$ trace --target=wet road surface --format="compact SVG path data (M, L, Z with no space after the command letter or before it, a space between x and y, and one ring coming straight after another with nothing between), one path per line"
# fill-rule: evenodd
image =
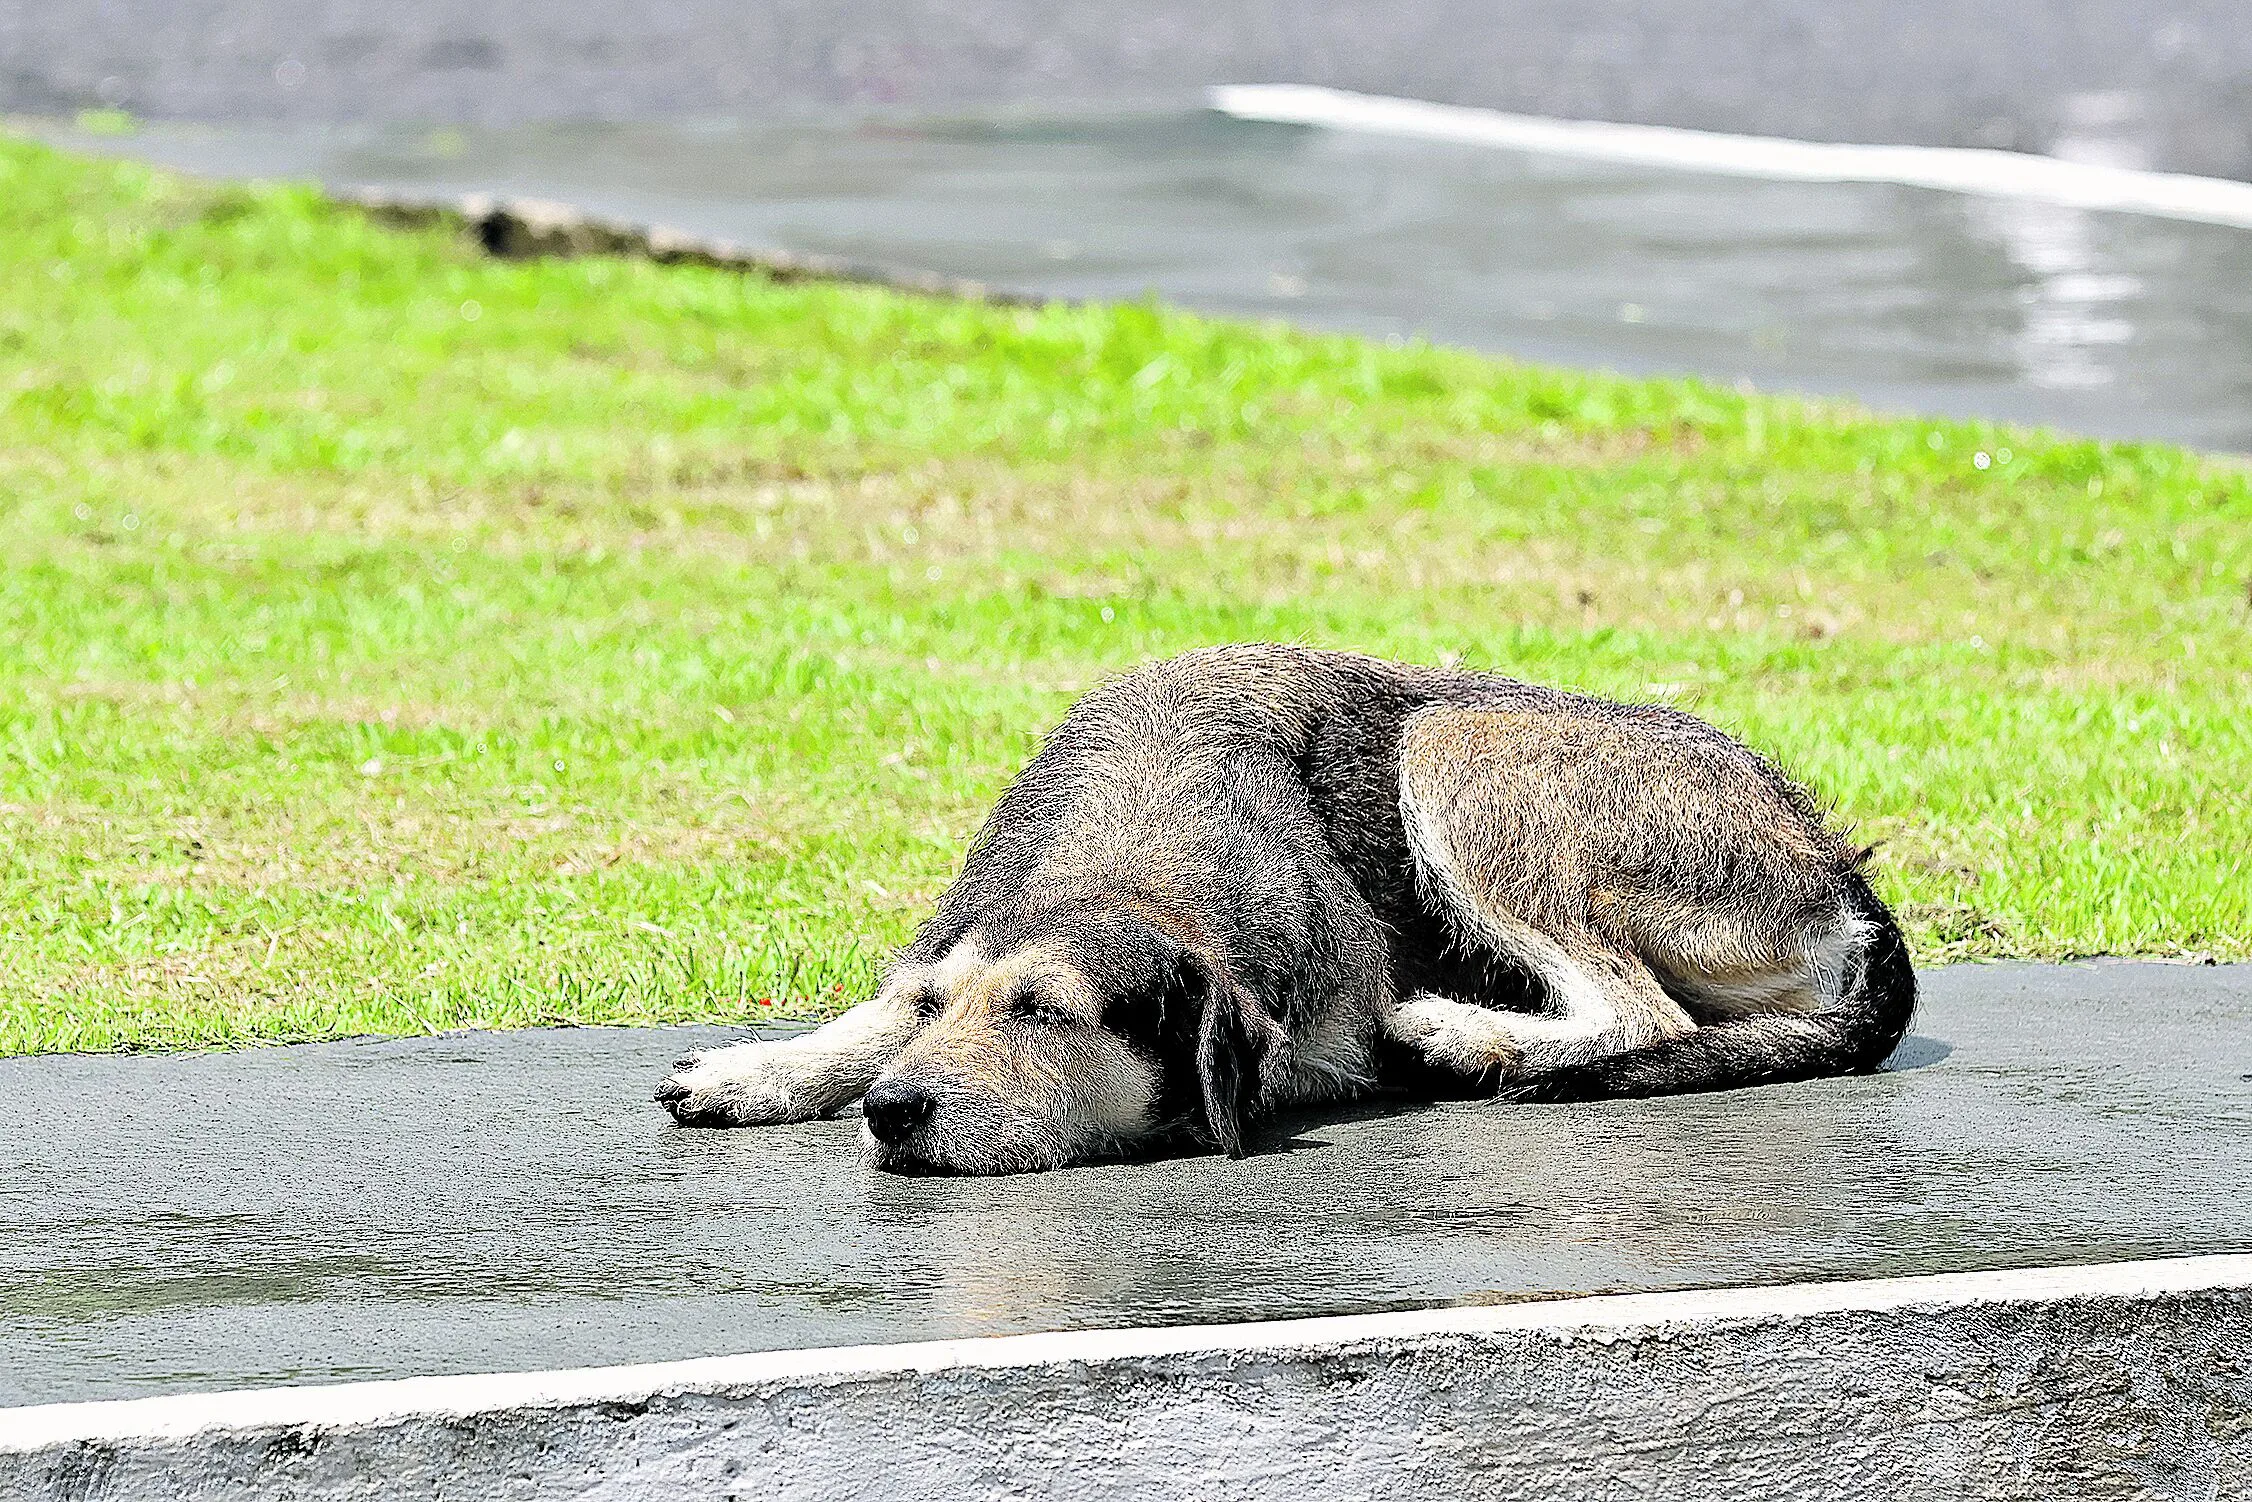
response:
M2240 0L1914 0L1816 5L1797 0L1137 0L673 0L651 7L559 0L0 0L0 110L61 115L102 104L166 119L440 123L724 118L764 122L1187 106L1209 84L1298 82L1540 114L1821 139L2104 153L2165 170L2252 178L2252 36Z
M1083 1327L1274 1318L1525 1297L2059 1264L2252 1249L2252 966L1962 966L1926 976L1927 1007L1889 1074L1668 1101L1563 1107L1428 1106L1327 1113L1269 1130L1247 1161L1204 1157L994 1180L906 1179L862 1168L852 1120L735 1133L672 1127L647 1097L667 1061L711 1030L562 1030L264 1049L228 1055L0 1060L0 1403L676 1358L751 1350Z

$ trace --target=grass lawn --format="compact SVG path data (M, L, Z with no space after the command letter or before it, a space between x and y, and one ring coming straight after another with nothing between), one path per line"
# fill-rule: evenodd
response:
M300 189L229 189L0 140L0 1052L208 1044L476 1025L757 1017L852 999L945 881L975 820L1075 693L1136 661L1210 642L1273 637L1480 666L1614 695L1681 702L1780 756L1882 848L1881 875L1923 958L2252 952L2252 480L2233 461L1566 371L1128 306L1007 309L625 261L495 262L445 233L387 230Z

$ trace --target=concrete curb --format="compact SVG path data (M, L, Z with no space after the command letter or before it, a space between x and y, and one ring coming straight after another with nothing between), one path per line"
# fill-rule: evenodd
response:
M853 283L924 295L1011 306L1041 306L1045 299L998 291L981 282L918 271L869 265L834 257L753 248L691 232L592 215L565 203L474 194L453 198L405 195L374 189L338 191L333 200L362 210L384 223L409 227L448 226L471 236L488 252L503 257L612 255L757 273L782 282L825 281Z
M1118 1497L1778 1498L2220 1498L2252 1494L2252 1254L2084 1267L1614 1297L1242 1325L1119 1330L761 1354L652 1365L168 1397L0 1410L0 1496L25 1500L200 1497L290 1498L991 1497L1038 1493Z

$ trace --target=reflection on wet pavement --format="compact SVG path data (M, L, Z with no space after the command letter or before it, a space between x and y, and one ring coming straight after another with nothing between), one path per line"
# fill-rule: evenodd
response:
M333 184L540 197L761 246L944 273L1047 296L1122 298L1154 293L1186 305L1636 372L1686 372L1773 388L1854 395L1885 409L1987 415L2102 435L2168 438L2214 449L2252 450L2252 232L1900 187L1747 181L1183 114L1121 119L791 130L636 125L418 131L157 127L122 141L50 131L57 138L220 175L311 176ZM2130 165L2141 158L2120 112L2089 96L2059 151Z
M862 1168L852 1119L741 1133L673 1128L647 1098L667 1063L710 1030L588 1029L263 1049L228 1055L0 1060L0 1404L362 1377L644 1361L749 1350L1122 1325L1248 1320L1544 1296L2098 1261L2252 1248L2252 967L2003 965L1933 972L1917 1032L1882 1076L1656 1102L1560 1107L1362 1105L1275 1123L1244 1162L1202 1156L1003 1179L904 1178Z

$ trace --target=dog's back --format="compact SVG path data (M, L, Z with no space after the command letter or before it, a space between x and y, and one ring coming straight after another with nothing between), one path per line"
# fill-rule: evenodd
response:
M1379 794L1380 760L1314 784L1305 773L1323 727L1353 713L1352 674L1387 664L1277 645L1208 649L1151 665L1083 696L995 807L915 950L934 956L966 930L1006 913L1047 905L1116 899L1164 916L1181 934L1226 950L1244 978L1286 1014L1325 1004L1348 975L1375 984L1391 952L1381 921L1336 848L1332 832L1388 819L1397 843L1398 808Z
M1543 1055L1548 1089L1584 1094L1641 1093L1875 1067L1905 1027L1914 988L1896 926L1809 795L1758 754L1701 720L1670 708L1619 704L1493 676L1278 645L1213 648L1151 665L1084 696L1001 800L919 945L936 951L996 912L1057 900L1133 899L1170 915L1227 954L1290 1026L1346 995L1374 1010L1427 993L1479 1008L1547 1007L1592 976L1611 1028ZM1616 1022L1633 991L1604 972L1614 957L1648 967L1643 1022ZM1713 1029L1754 1014L1786 1019L1760 1029Z

